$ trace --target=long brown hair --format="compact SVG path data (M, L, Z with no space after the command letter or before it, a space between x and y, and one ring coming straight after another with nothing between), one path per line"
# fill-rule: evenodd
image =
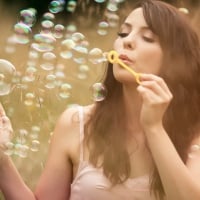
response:
M173 95L173 98L165 114L163 121L164 126L176 149L185 164L187 160L187 153L192 141L197 135L197 130L200 118L200 46L198 37L190 25L185 16L172 6L163 2L155 0L145 0L137 4L135 8L142 7L144 17L149 27L159 38L162 49L164 53L163 64L159 75L164 79ZM86 130L86 139L90 153L89 161L96 166L101 166L105 174L110 180L114 184L120 183L126 180L130 175L130 161L125 142L126 140L124 132L126 131L124 124L123 117L122 96L122 85L118 82L114 78L111 64L108 64L107 72L104 83L108 91L107 98L103 101L97 103L94 111L90 119L85 126ZM164 191L159 174L155 165L152 175L151 182L151 189L161 200L164 195ZM102 163L97 163L101 157Z

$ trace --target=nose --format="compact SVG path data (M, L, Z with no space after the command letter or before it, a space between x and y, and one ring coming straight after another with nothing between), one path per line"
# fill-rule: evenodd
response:
M130 34L124 38L123 39L123 45L125 49L129 49L130 50L134 49L136 45L135 40L135 36L132 34Z

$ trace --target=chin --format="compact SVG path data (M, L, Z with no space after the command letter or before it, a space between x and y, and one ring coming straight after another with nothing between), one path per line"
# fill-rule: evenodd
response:
M126 72L128 71L123 71L125 72L115 73L114 72L114 76L117 81L123 84L134 84L132 85L137 84L136 79L135 81L135 77L132 76L132 74Z

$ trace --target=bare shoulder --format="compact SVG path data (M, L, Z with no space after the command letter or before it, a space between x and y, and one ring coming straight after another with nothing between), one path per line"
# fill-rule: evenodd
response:
M63 151L69 155L67 156L74 157L79 152L80 138L80 106L74 106L69 108L68 108L62 113L57 122L54 131L51 141L51 143L56 143L56 146L59 145L59 148L63 148ZM83 106L83 114L84 123L89 119L92 111L94 107L94 105L90 105L86 106Z

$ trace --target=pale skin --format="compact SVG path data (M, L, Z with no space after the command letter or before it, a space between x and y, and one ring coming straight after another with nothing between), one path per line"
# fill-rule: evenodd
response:
M131 162L131 178L139 177L150 173L153 160L158 169L166 194L168 200L186 200L190 199L195 200L200 200L200 152L195 152L195 159L188 159L186 166L180 158L162 125L162 118L169 104L173 97L164 80L157 75L162 63L162 50L159 44L158 38L149 30L142 14L142 10L139 7L130 14L121 28L120 33L125 34L119 36L114 43L114 49L120 54L124 54L131 59L123 61L136 71L141 73L141 83L139 86L130 73L116 64L114 67L114 74L117 80L123 84L123 100L126 111L126 120L128 129L128 133L132 139L134 134L135 139L127 141L127 147L130 152L134 152L130 158ZM69 199L70 193L70 185L76 175L79 162L79 126L77 112L77 108L70 108L62 114L57 123L51 141L47 162L34 194L30 190L24 183L9 158L1 153L0 170L0 187L4 194L7 200L56 200L54 199L63 200ZM93 106L86 106L84 109L84 119L87 120L87 117L92 111ZM88 161L88 150L84 144L84 159ZM200 144L200 140L198 137L193 144ZM5 114L1 107L1 116ZM148 143L148 150L146 145Z

